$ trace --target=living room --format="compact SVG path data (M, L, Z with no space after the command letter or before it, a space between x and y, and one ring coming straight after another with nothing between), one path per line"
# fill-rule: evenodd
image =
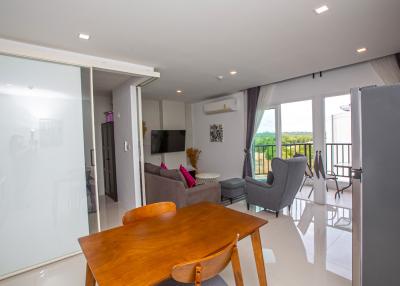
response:
M315 1L201 1L188 3L177 0L165 2L150 1L84 2L43 0L33 3L20 0L4 0L0 5L0 112L2 120L0 183L0 286L40 285L264 285L399 285L396 263L399 252L397 175L399 171L398 132L400 97L400 42L398 36L400 2L391 0Z

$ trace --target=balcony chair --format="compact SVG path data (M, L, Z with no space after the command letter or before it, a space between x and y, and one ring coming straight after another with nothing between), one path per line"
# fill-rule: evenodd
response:
M141 207L133 209L125 213L122 219L123 226L132 223L136 221L154 217L162 215L168 213L175 213L176 211L176 207L175 203L171 202L158 202L160 203L155 203L151 204Z
M256 205L275 212L277 218L279 214L279 211L286 207L290 207L302 183L303 177L305 172L307 160L305 156L285 160L278 158L273 158L272 163L272 171L274 175L274 180L271 186L264 182L248 177L246 179L247 204L248 210L251 204Z
M191 261L175 265L172 269L171 273L172 279L166 280L157 286L182 286L186 285L205 286L227 286L226 282L218 275L231 261L236 286L244 286L243 282L240 263L237 246L237 243L239 235L237 235L233 241L217 252L206 257Z
M316 151L316 153L314 161L314 168L316 172L317 177L321 176L325 181L333 181L335 182L337 193L336 191L335 198L338 195L340 199L340 193L341 189L339 187L338 182L338 178L334 171L332 169L329 175L327 172L326 174L321 154L321 151ZM309 199L311 195L314 189L315 188L312 188L308 196ZM326 188L327 193L328 192L328 188L327 184L325 184ZM312 173L311 167L310 169L311 173Z

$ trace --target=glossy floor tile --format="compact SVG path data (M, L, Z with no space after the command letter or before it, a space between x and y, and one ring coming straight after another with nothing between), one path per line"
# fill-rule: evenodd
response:
M303 198L302 194L295 200L290 213L286 209L277 219L274 214L263 211L259 208L253 207L248 211L244 200L229 206L233 209L266 219L270 222L260 230L269 286L284 286L288 285L304 286L315 285L342 286L351 285L351 259L352 235L351 208L339 205L344 204L345 198L341 201L330 201L331 192L329 192L328 201L338 205L319 205ZM73 286L84 285L85 269L85 260L82 254L45 266L5 280L0 281L0 286ZM245 285L258 285L257 275L250 238L246 238L239 242L239 252ZM107 216L103 218L102 227L107 228L113 225L119 225L121 216L118 205L110 201L105 200L100 202L104 208L108 208ZM229 285L234 285L233 275L230 265L220 274ZM351 198L351 193L347 193L346 204ZM308 194L308 190L303 192Z

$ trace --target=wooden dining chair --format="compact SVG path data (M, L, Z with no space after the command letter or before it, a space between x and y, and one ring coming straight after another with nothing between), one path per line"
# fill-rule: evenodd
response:
M221 250L207 257L176 265L173 267L171 275L174 280L183 283L194 283L195 286L201 286L202 282L210 279L214 277L215 278L231 261L233 270L236 286L244 286L243 282L237 245L239 234L235 239Z
M158 202L141 207L133 209L125 213L122 219L123 226L132 223L136 221L141 220L148 218L159 216L163 214L168 213L176 212L176 206L174 202Z

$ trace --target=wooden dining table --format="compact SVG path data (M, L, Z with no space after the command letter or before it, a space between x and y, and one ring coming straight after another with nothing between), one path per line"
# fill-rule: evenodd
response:
M267 224L266 220L230 209L216 204L205 202L178 209L176 213L165 214L158 217L147 219L86 236L79 239L80 245L87 261L86 274L86 286L94 286L96 282L101 286L127 286L156 285L166 279L170 278L172 267L177 264L205 257L217 251L231 242L238 233L240 239L251 236L259 282L261 286L267 285L267 280L259 229L263 225Z

